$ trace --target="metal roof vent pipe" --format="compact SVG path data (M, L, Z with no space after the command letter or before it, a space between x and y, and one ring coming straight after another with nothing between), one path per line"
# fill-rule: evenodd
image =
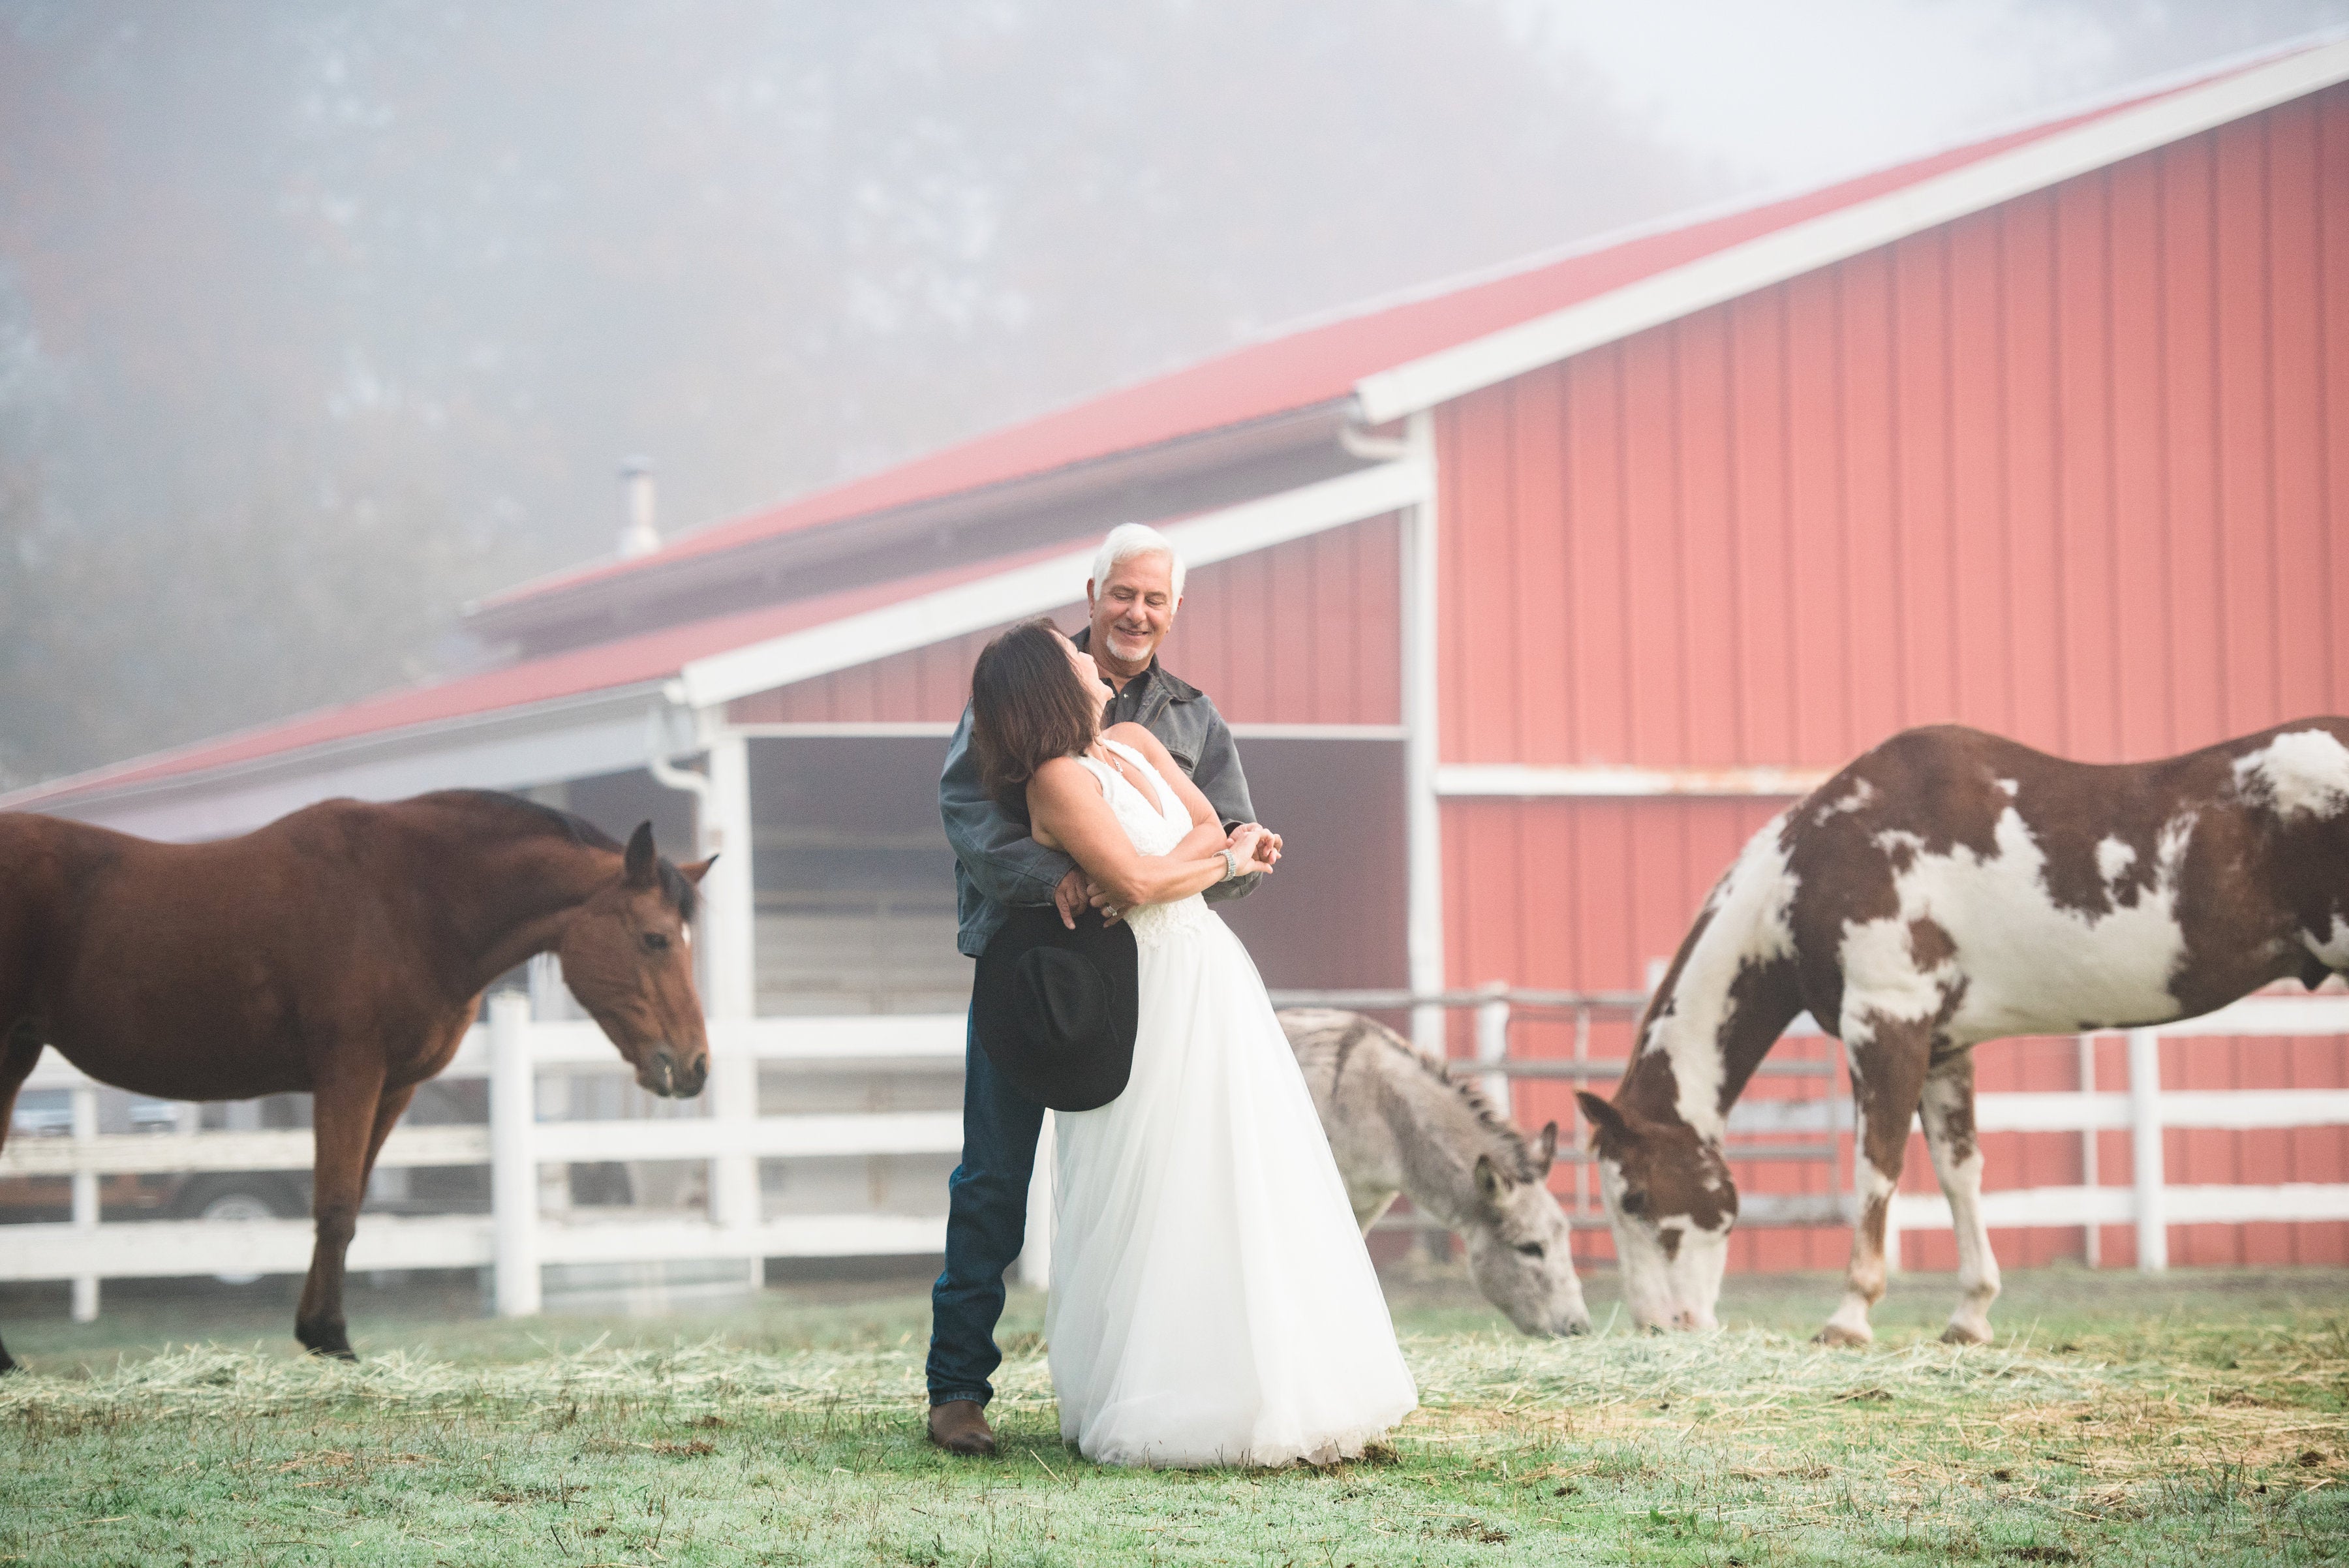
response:
M620 559L633 559L657 552L662 544L656 524L656 504L653 464L648 457L636 456L625 460L619 471L626 518L618 536L617 549Z

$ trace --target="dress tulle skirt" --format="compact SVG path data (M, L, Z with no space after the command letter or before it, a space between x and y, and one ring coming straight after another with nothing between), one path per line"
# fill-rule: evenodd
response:
M1133 911L1140 953L1140 1023L1129 1087L1105 1108L1056 1116L1056 1229L1047 1334L1063 1435L1097 1462L1174 1467L1331 1462L1353 1456L1416 1406L1416 1392L1309 1096L1245 948L1196 898Z

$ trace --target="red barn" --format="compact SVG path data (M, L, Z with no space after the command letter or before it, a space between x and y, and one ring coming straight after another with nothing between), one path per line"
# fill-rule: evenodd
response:
M478 671L0 800L171 836L232 832L329 793L394 795L453 783L534 789L617 822L644 814L736 854L709 887L712 1011L951 1011L967 985L930 790L976 647L1013 618L1078 605L1092 540L1113 521L1149 517L1180 538L1195 568L1167 658L1234 720L1262 813L1293 846L1282 876L1234 915L1275 986L1639 988L1743 839L1826 772L1902 726L1954 719L2091 761L2158 756L2349 701L2349 44L2271 57L1792 198L1588 246L1327 320L836 488L493 597L471 617L492 659ZM2172 1168L2213 1183L2349 1180L2349 1132L2173 1134ZM2172 1087L2349 1086L2349 1041L2173 1042ZM2349 1261L2349 1224L2183 1226L2181 1261ZM2013 1132L1990 1140L1992 1187L2078 1181L2078 1137ZM1986 1047L1983 1088L2075 1087L2077 1048L2068 1041ZM1840 1232L1747 1230L1742 1266L1839 1264ZM2081 1251L2079 1230L2002 1235L2010 1262ZM1520 1120L1569 1114L1564 1084L1520 1089ZM1563 1055L1568 1027L1526 1021L1516 1051ZM1740 1178L1760 1191L1826 1180L1755 1168ZM1946 1237L1912 1238L1911 1261L1947 1260Z

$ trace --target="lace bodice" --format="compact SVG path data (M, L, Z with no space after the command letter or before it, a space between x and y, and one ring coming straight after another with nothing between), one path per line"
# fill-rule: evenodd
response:
M1092 772L1137 853L1145 857L1164 856L1176 846L1191 829L1191 819L1177 794L1147 760L1130 747L1103 736L1102 743L1125 759L1151 786L1152 799L1120 770L1090 755L1080 754L1077 760ZM1171 903L1136 907L1125 914L1138 943L1154 946L1174 930L1195 926L1213 919L1202 898L1195 894Z

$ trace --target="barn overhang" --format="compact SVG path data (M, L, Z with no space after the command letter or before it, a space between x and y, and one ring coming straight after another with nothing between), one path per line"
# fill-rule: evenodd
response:
M205 839L245 832L318 800L342 796L388 801L441 788L464 787L523 790L545 782L644 767L652 754L699 749L689 716L673 710L659 681L647 681L385 732L348 737L287 753L222 763L191 774L90 784L54 801L33 790L0 801L0 809L35 810L165 841Z
M1057 608L1081 597L1093 553L1087 547L1032 552L1000 562L906 576L902 584L759 616L740 616L473 676L124 764L0 797L0 808L41 811L160 839L211 838L249 830L312 802L336 796L388 800L448 786L519 789L644 768L673 779L664 763L714 749L730 734L729 702ZM1418 504L1433 483L1425 463L1403 458L1162 525L1193 566L1214 565Z

